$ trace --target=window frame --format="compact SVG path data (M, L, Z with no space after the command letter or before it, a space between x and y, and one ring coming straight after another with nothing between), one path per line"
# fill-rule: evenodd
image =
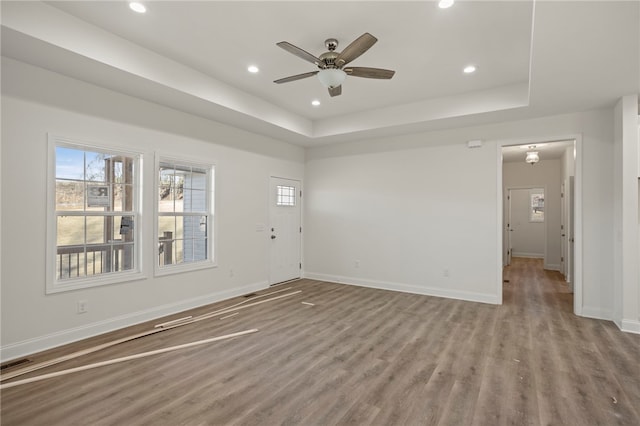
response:
M141 178L143 167L143 153L109 144L99 144L47 133L48 149L47 188L46 267L46 280L45 293L50 294L120 283L147 278L144 273L143 256L143 233L141 224L142 210L142 191ZM56 199L56 183L57 177L56 148L60 147L116 155L126 156L134 159L132 212L128 216L133 216L134 230L133 257L134 267L129 270L60 280L57 273L58 239L57 231L58 223L58 215ZM84 212L67 216L91 217L97 215L88 215ZM126 215L110 213L104 216L124 216Z
M276 207L296 207L298 200L296 192L296 186L276 185ZM285 188L289 193L285 194L284 192ZM283 190L281 193L281 189Z
M529 223L541 223L545 222L545 211L544 207L546 195L545 194L545 188L538 187L536 188L531 188L529 191L529 197L528 201L529 203L528 207L529 213ZM535 211L536 207L533 206L533 197L542 195L542 211L541 217L536 215L537 212Z
M164 276L217 267L217 236L215 175L216 167L212 162L204 163L200 160L182 156L169 155L156 152L154 170L154 195L153 199L154 221L154 229L153 233L154 239L154 276ZM160 252L159 217L164 216L180 216L173 214L159 211L158 196L161 184L160 179L160 167L161 163L167 163L195 168L205 169L207 173L205 193L206 197L205 204L208 208L207 219L207 259L199 261L166 265L160 265L159 260Z

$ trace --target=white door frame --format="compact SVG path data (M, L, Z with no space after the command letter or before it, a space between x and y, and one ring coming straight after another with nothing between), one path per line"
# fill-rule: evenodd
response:
M560 231L561 235L560 252L561 252L560 271L563 275L566 282L567 278L567 263L568 259L567 252L568 247L567 210L568 197L567 196L567 191L565 187L565 180L563 179L560 186L561 196L561 227Z
M575 206L576 206L575 199L575 177L569 176L567 193L569 194L568 201L568 210L567 215L568 219L567 234L567 256L566 260L567 268L567 276L571 291L575 292L574 278L576 273L575 270L576 266L575 259ZM570 204L573 199L573 205Z
M543 137L502 140L496 140L496 163L497 173L496 186L497 194L503 194L503 168L502 148L506 146L519 145L534 145L559 141L574 140L576 156L575 161L574 215L574 313L581 316L583 309L583 256L582 243L583 239L582 194L582 171L583 167L582 136L578 134ZM503 245L504 215L503 196L499 195L497 199L497 219L499 226L496 227L497 234L496 238L497 242L496 265L497 270L496 291L498 303L502 304L503 296Z
M505 228L504 219L503 220L503 243L506 242L507 246L506 261L504 266L510 266L512 259L512 249L511 230L512 216L510 198L511 194L509 189L506 190L507 202L507 212L506 219L507 223ZM503 198L506 192L503 189Z

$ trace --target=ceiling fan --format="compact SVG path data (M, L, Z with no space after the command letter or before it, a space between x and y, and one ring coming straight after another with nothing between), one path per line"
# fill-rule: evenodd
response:
M298 80L317 75L322 84L327 87L331 97L342 94L342 84L346 76L380 79L391 79L396 71L377 68L361 67L344 67L349 63L359 57L377 42L377 38L368 33L364 33L350 44L341 52L335 52L339 42L335 38L330 38L325 41L325 45L328 51L317 57L298 47L286 41L278 42L277 46L317 66L319 70L291 76L275 80L274 83L280 84Z

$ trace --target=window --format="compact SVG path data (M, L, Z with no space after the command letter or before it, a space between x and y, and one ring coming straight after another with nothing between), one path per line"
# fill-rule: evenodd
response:
M50 136L50 188L49 195L48 268L47 293L56 292L140 278L141 270L139 263L138 234L137 226L139 214L138 202L139 196L138 174L140 158L137 154L85 145L58 137Z
M530 189L530 222L544 222L544 189L540 188L536 189Z
M156 200L158 255L156 273L161 274L214 266L213 257L213 166L203 165L183 161L160 158L157 169L157 196Z
M296 204L295 191L295 187L291 186L284 186L278 185L276 191L277 189L276 200L276 206L295 206Z

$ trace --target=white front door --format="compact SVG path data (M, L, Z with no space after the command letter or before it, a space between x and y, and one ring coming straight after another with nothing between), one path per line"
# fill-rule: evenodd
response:
M511 256L520 257L545 258L546 234L545 225L537 215L542 215L544 211L544 207L538 207L533 205L533 198L538 194L544 194L543 188L533 188L519 189L510 189L510 244Z
M270 285L301 277L301 214L300 201L301 195L300 182L295 180L271 177L269 198L270 206L270 223L267 235L270 240Z

